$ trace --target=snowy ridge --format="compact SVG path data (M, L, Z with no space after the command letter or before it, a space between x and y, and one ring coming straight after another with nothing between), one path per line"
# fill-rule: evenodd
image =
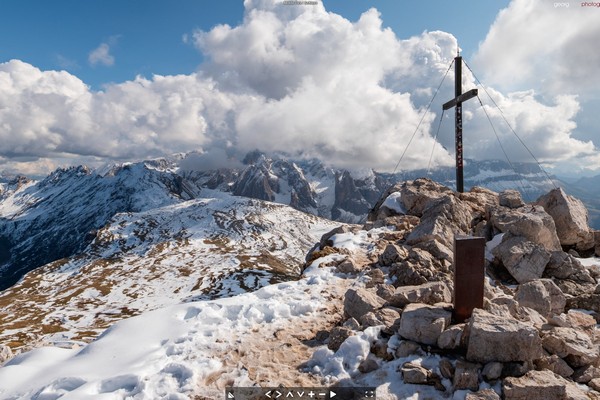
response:
M168 305L197 300L225 297L256 290L269 284L297 279L306 253L323 233L340 225L294 210L287 206L250 199L235 197L225 193L205 191L211 198L193 200L137 213L125 213L116 215L109 225L99 230L94 241L80 254L51 263L26 275L18 284L0 294L0 343L10 344L13 348L30 347L42 342L68 346L89 341L115 321Z

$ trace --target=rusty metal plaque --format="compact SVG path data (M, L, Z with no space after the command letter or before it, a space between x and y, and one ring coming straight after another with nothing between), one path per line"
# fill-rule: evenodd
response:
M454 322L458 323L463 322L470 317L474 308L483 308L484 284L484 261L486 240L482 237L455 237L454 244L454 307L453 316Z

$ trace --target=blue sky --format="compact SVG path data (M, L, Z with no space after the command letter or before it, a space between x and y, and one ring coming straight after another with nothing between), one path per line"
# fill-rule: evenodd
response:
M329 0L311 5L285 5L279 0L214 1L187 0L25 0L2 2L0 8L0 171L40 176L60 166L80 164L97 165L165 156L175 153L195 151L193 167L201 169L238 165L248 151L283 152L302 158L315 157L337 167L392 171L421 118L433 92L453 59L457 44L504 114L500 114L482 93L482 100L512 161L533 161L504 122L505 117L549 170L572 175L600 173L599 127L600 82L597 78L600 62L596 39L600 36L600 7L584 7L584 1L555 3L547 0L431 0L427 1ZM434 138L442 104L453 92L451 75L426 116L401 168L426 168L434 148L433 166L453 163L453 141L451 115L443 123L439 137ZM503 158L480 103L473 101L465 107L465 157L486 159ZM467 69L462 79L466 88L477 85Z
M0 23L0 55L2 62L17 58L44 70L64 69L77 76L94 89L100 89L104 83L128 81L139 75L150 77L154 74L164 75L187 74L196 70L203 60L202 54L192 45L183 41L183 37L197 29L208 31L217 24L239 25L244 17L243 1L167 0L21 0L3 2L1 6ZM392 28L397 36L405 38L427 31L442 30L456 35L467 57L471 56L485 36L498 11L508 4L508 0L491 0L487 1L465 0L396 1L333 0L324 2L327 9L355 22L368 8L375 7L381 12L384 25ZM109 44L109 53L114 59L114 65L98 63L91 65L88 59L90 53L103 43Z

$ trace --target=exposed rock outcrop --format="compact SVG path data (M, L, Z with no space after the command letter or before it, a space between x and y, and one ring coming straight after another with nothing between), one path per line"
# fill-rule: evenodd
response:
M490 210L490 215L489 220L491 224L497 231L515 236L520 236L528 240L541 246L548 251L561 250L560 242L557 235L554 221L550 215L541 207L532 206L528 208L513 209L509 209L505 207L499 207Z
M425 178L395 185L384 197L391 196L406 215L393 215L390 210L379 213L376 208L371 214L373 219L364 226L373 242L364 257L374 261L359 270L344 266L342 270L362 276L365 288L357 284L345 294L345 316L357 318L361 329L378 326L381 334L371 346L371 352L381 363L410 356L428 357L429 352L444 354L437 369L425 364L405 362L400 369L405 383L434 386L450 399L454 391L469 390L466 399L499 399L501 394L489 389L479 390L482 384L502 389L503 399L573 399L600 398L594 390L600 387L600 340L595 317L600 319L600 292L593 269L582 264L575 253L565 252L555 224L555 217L542 207L525 204L517 191L504 191L499 195L486 189L474 188L470 192L457 194ZM453 243L456 235L481 235L487 239L483 309L474 309L470 319L461 324L452 324L453 268ZM332 331L334 338L352 334L345 328ZM588 393L576 386L574 381L588 385Z
M560 187L539 198L536 203L542 206L553 218L561 245L566 246L573 246L579 251L586 251L594 248L594 235L588 226L589 219L587 210L581 201L567 194Z
M516 236L504 236L503 240L500 245L493 250L494 257L497 257L515 279L520 283L524 283L541 278L546 267L551 257L551 253L540 245L526 240L522 237Z
M557 285L551 279L540 279L525 283L520 285L515 294L515 299L521 306L531 308L535 310L548 319L553 315L562 313L566 304L566 299L563 293Z

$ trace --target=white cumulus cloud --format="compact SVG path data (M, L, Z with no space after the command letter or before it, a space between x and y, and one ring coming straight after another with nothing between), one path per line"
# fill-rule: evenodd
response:
M508 7L500 13L491 27L476 56L475 63L483 70L486 81L499 87L512 89L528 85L545 93L555 94L583 94L596 93L600 88L600 80L597 76L600 65L600 54L598 50L598 39L600 35L599 12L598 7L583 7L584 2L554 2L543 0L513 0Z
M93 91L75 76L63 71L42 71L17 59L0 65L0 164L7 165L16 158L39 160L37 165L51 165L43 160L121 160L160 156L170 153L196 151L191 164L205 168L234 165L253 149L285 153L299 157L316 157L335 166L392 170L409 142L433 94L455 55L456 39L449 33L435 31L400 40L389 28L384 28L377 9L367 10L356 22L327 11L320 2L314 6L286 6L274 0L246 0L244 19L238 26L219 25L208 31L194 31L188 37L206 57L198 72L190 75L139 77L132 81L107 85L103 91ZM511 124L537 157L548 165L558 162L600 168L594 142L575 138L578 117L583 111L577 93L559 91L563 81L547 91L519 78L514 81L515 90L487 88ZM403 169L427 167L432 149L436 144L433 166L453 164L453 118L447 113L437 145L433 137L442 104L453 96L453 73L449 74L399 168ZM478 99L465 103L465 156L469 158L503 158ZM485 69L485 81L505 83L505 78L486 69L497 57L486 49L498 33L506 14L525 5L516 0L497 19L477 57L477 68ZM479 92L512 160L531 161L484 94ZM464 69L464 89L475 87L474 76ZM523 73L538 76L526 66L521 65ZM111 55L108 45L104 54Z

